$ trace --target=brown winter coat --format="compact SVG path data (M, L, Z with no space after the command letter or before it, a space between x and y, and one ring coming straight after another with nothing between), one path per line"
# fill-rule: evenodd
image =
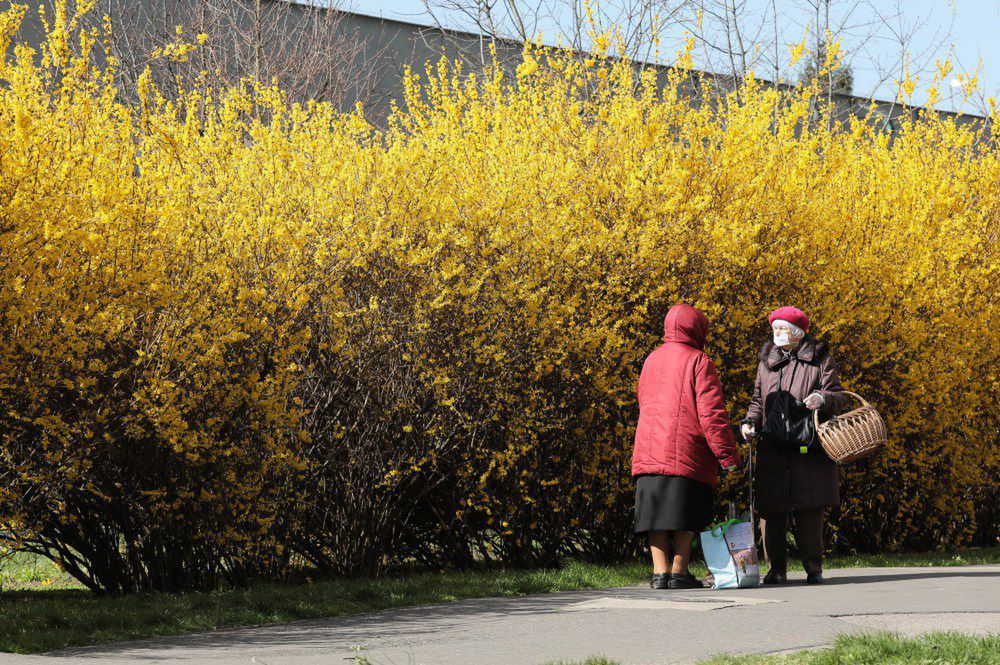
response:
M791 512L840 505L839 467L822 450L808 454L780 450L759 438L754 483L754 498L757 511L763 515ZM770 341L762 347L753 397L744 422L753 424L759 434L764 420L764 404L769 394L780 389L786 390L801 401L812 392L820 392L826 400L820 411L821 419L841 412L849 400L847 395L842 394L835 361L825 344L806 335L797 349L786 355Z

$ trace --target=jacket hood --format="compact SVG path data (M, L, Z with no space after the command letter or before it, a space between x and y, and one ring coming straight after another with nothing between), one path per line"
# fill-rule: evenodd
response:
M664 323L664 342L682 343L703 350L709 328L709 321L701 311L690 305L680 303L674 305L667 313Z

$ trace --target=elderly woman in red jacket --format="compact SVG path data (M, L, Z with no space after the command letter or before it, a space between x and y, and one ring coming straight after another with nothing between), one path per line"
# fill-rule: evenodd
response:
M640 377L637 392L640 410L632 461L632 474L636 482L635 532L647 534L653 562L652 588L698 588L703 584L687 571L693 539L711 520L719 466L729 469L737 465L740 457L725 406L720 381L713 361L702 351L710 324L703 313L690 305L679 304L672 306L665 319L664 343L646 358Z

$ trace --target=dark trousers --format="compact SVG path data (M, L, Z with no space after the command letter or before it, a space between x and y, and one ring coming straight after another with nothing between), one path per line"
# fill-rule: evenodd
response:
M822 572L823 540L823 530L825 509L802 510L791 513L795 527L795 541L805 571L809 574ZM783 572L787 570L787 544L786 535L788 514L761 515L760 524L764 546L765 556L773 569Z

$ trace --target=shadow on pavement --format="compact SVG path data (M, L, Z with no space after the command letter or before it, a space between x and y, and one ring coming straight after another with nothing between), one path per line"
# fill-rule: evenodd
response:
M120 658L161 660L184 656L183 651L216 648L233 649L232 653L259 651L263 648L287 647L345 650L353 645L376 644L381 648L407 644L416 636L433 634L470 625L470 617L475 625L519 615L539 615L563 612L564 606L606 596L612 589L501 598L468 599L446 604L390 609L379 613L301 621L290 623L228 629L114 644L61 649L43 655L51 657L87 658L99 662L103 659ZM475 640L475 630L469 629L469 638Z
M65 649L44 655L97 662L122 658L138 661L185 659L197 660L210 649L220 649L229 657L245 657L247 662L264 650L272 654L288 654L303 650L314 653L341 653L355 646L376 646L380 649L403 647L448 631L451 639L477 640L483 627L512 617L527 616L541 617L565 612L568 605L608 596L672 597L676 600L709 600L714 596L754 596L761 594L786 602L813 603L823 587L807 587L800 572L788 585L741 590L687 591L683 594L651 590L640 586L502 598L469 599L443 604L387 610L379 613L198 633L118 644ZM871 569L852 574L846 568L830 571L825 587L940 579L977 578L985 582L1000 579L1000 569L994 567L989 570L905 570L883 572ZM754 615L766 610L743 607L743 611ZM531 641L534 635L524 633L523 640Z

